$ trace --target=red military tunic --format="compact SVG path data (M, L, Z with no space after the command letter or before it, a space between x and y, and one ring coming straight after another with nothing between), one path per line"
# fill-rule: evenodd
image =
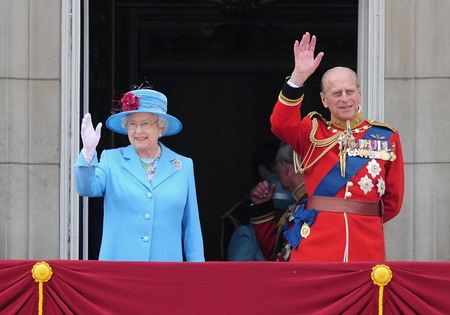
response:
M385 252L383 224L393 218L400 212L404 191L404 174L402 150L398 132L393 131L388 139L382 140L395 147L396 159L392 161L379 158L369 158L367 163L357 171L335 195L329 197L377 202L381 200L384 207L384 213L383 217L320 211L311 227L311 234L306 238L302 239L297 249L293 250L289 261L370 261L385 260ZM334 146L312 147L311 137L318 141L330 138L344 130L347 122L338 122L330 123L325 121L318 115L309 115L301 119L300 114L301 102L303 98L303 88L293 88L285 84L271 116L272 132L285 142L291 145L296 152L302 157L306 157L304 166L312 165L304 171L307 195L312 196L321 181L336 163L339 163L339 145ZM390 127L370 121L362 120L362 114L351 120L351 127L356 141L363 138L366 134L372 132L372 125L377 125L382 128ZM317 128L315 134L311 135L314 121ZM376 134L368 134L375 139L380 136Z
M307 199L303 184L293 190L292 194L297 202L293 204L282 214L281 218L277 219L275 211L270 211L272 207L262 207L257 211L252 212L257 215L250 217L250 219L254 227L255 235L262 253L267 260L278 261L289 261L290 256L292 251L292 247L287 239L283 235L284 230L292 228L293 224L293 215L298 207L305 204Z

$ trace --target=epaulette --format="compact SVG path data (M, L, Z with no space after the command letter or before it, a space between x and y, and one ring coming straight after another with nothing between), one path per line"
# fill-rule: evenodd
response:
M311 118L311 119L315 117L319 117L321 119L326 123L327 123L327 121L320 113L316 111L313 111L307 114L307 116Z
M391 126L385 123L383 123L373 120L367 120L367 121L370 125L384 127L391 130L391 131L396 132L396 130Z

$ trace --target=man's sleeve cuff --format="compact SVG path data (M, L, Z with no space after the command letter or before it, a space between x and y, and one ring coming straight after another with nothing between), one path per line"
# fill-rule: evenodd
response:
M273 211L269 213L258 217L253 217L249 220L253 223L251 224L261 224L274 219L275 217L275 212Z
M289 78L287 78L279 95L279 101L286 105L293 106L295 106L299 104L303 101L304 93L304 85L303 85L299 87L294 87L288 83Z

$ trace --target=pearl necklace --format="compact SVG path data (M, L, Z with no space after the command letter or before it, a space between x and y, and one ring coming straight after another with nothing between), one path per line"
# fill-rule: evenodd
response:
M149 164L153 162L158 156L159 155L161 150L159 145L158 144L158 148L156 153L154 157L150 159L149 160L148 162L144 160L144 159L139 156L140 160L144 163Z
M142 165L143 167L148 180L151 182L154 174L155 174L156 170L156 165L157 159L161 149L160 148L158 144L158 149L154 157L147 162L148 161L144 161L141 157L139 157Z

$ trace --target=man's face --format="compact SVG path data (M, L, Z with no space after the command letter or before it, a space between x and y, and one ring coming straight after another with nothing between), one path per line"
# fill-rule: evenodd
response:
M338 119L343 120L349 120L357 115L361 101L361 92L357 85L356 79L350 71L343 69L337 69L327 74L324 84L324 92L319 93L324 107L329 109L332 114Z

